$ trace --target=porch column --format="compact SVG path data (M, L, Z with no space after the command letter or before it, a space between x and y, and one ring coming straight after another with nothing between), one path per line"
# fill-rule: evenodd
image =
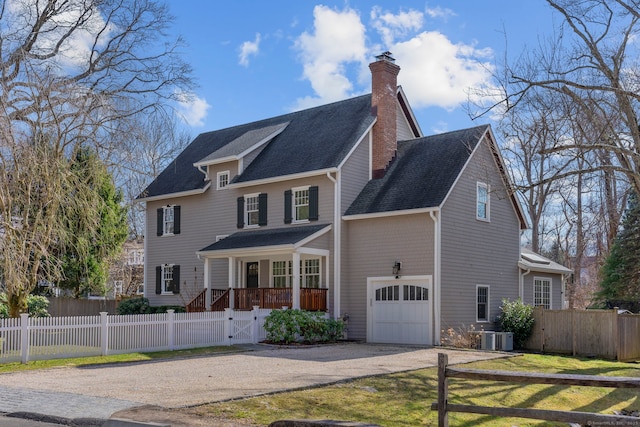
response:
M297 252L293 252L293 272L292 295L292 309L300 309L300 254Z
M229 308L232 309L234 308L234 284L236 281L236 265L235 267L236 262L235 257L228 257L228 276L229 298Z
M211 308L211 295L210 276L209 272L210 268L210 262L209 258L204 258L203 286L206 290L205 299L205 310L210 312Z

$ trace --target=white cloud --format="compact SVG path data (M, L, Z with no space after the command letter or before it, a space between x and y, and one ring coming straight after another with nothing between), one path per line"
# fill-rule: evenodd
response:
M203 126L208 111L211 107L204 98L201 98L192 93L183 93L176 93L178 100L178 113L184 122L192 126Z
M398 37L405 37L409 34L414 33L422 28L424 17L423 13L415 10L410 10L407 12L401 12L397 14L393 14L389 12L383 12L381 8L376 6L372 9L371 16L373 26L381 35L386 46L391 46Z
M240 48L239 64L247 67L249 64L249 57L257 55L259 51L259 47L261 39L260 33L256 33L255 41L247 41L243 43Z
M492 55L492 51L488 49L479 49L472 45L460 44L454 44L445 36L438 32L424 32L407 41L397 43L391 47L395 57L402 70L399 76L399 82L410 96L414 108L436 106L452 109L467 101L473 89L487 86L490 82L493 65L487 61Z
M429 17L434 18L443 18L445 19L452 16L456 16L455 12L454 12L450 9L438 6L434 8L425 7L425 12Z
M341 11L320 5L314 8L314 30L312 34L305 32L296 40L295 47L299 52L303 65L303 77L309 80L317 97L308 97L297 100L295 109L302 108L343 99L352 94L353 85L347 76L345 65L355 62L359 66L366 62L365 28L360 19L358 12L348 7Z

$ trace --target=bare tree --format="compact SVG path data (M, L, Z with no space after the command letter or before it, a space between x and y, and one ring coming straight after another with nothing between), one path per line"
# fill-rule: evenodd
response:
M25 310L25 298L39 280L56 281L63 273L50 251L51 245L65 245L65 231L59 219L61 209L83 215L87 227L96 226L96 210L89 193L93 190L79 182L73 182L68 160L79 149L90 146L102 153L115 143L110 137L123 120L159 107L173 99L183 99L191 86L190 67L181 60L178 49L182 44L180 39L171 40L165 33L171 21L166 6L152 0L5 0L0 3L0 180L0 272L12 315Z
M483 99L499 100L481 110L480 115L500 107L502 111L512 109L525 98L529 92L543 90L566 96L586 119L599 126L597 134L592 132L594 139L568 144L549 148L553 151L579 150L604 151L611 154L612 162L598 164L597 168L623 172L635 192L640 191L640 129L638 125L638 111L640 104L640 76L639 47L634 41L640 34L640 0L547 0L548 4L562 17L562 23L558 27L555 34L538 48L519 58L515 64L507 64L501 77L497 83L498 90L483 95L491 95ZM585 164L591 170L595 165Z

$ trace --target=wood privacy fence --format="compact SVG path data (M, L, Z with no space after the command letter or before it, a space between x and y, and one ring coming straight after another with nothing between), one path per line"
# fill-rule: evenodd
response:
M47 297L49 304L47 310L52 317L79 316L97 316L101 312L115 313L117 311L118 301L114 300L84 299L79 299L67 297Z
M501 417L512 417L572 423L591 426L637 426L639 421L637 417L568 411L548 410L525 408L495 407L450 403L448 392L449 378L459 378L472 380L499 381L514 383L568 385L594 387L629 388L640 389L640 378L595 376L564 374L547 374L527 372L481 370L452 368L448 366L448 355L440 353L438 357L438 401L432 404L431 408L438 411L438 427L448 427L448 412L454 412L473 413Z
M562 353L583 356L593 356L622 361L640 360L640 315L628 314L619 314L617 309L609 310L546 310L541 307L535 307L534 316L535 321L533 334L526 344L526 349L551 353Z
M176 313L172 310L159 314L127 315L108 315L104 311L98 316L87 316L30 318L24 313L20 318L0 319L0 363L5 362L37 360L72 357L81 357L145 351L154 351L184 349L217 345L228 345L248 343L256 343L265 339L264 320L272 310L255 308L251 311L236 311L228 309L221 312Z

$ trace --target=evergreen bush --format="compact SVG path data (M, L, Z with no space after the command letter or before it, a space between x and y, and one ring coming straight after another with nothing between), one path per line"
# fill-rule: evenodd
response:
M513 333L514 347L519 349L523 348L526 340L532 335L534 323L533 312L533 306L524 304L521 299L511 301L504 299L502 300L501 313L497 319L502 331Z
M266 317L264 327L267 334L267 341L280 344L290 344L295 342L308 343L323 343L334 342L342 336L344 328L344 324L341 320L337 320L325 318L323 312L313 312L295 309L296 310L274 310Z

